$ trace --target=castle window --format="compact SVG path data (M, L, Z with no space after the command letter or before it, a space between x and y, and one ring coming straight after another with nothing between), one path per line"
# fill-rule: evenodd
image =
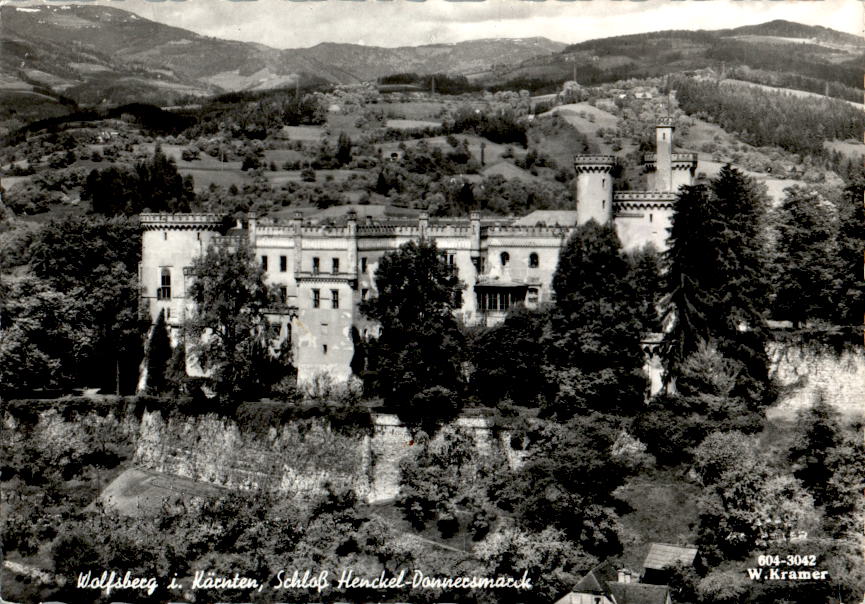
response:
M503 268L505 266L509 263L510 257L508 252L502 252L500 255L501 266L502 264Z
M320 290L318 289L313 289L312 291L312 295L313 297L312 302L313 308L320 308Z
M266 255L262 255L264 256L261 256L261 266L264 271L268 271L268 258Z
M332 308L334 309L338 309L339 307L339 291L337 290L331 290Z
M312 260L312 273L317 275L320 271L320 259L317 257L313 257Z
M280 272L286 272L287 270L287 257L285 256L280 256Z
M362 256L361 261L361 272L366 274L367 270L367 258Z
M363 288L361 291L361 298L362 300L366 300L368 298L369 290L370 289Z
M167 240L167 231L165 231L164 233L163 231L164 240Z
M538 288L529 288L527 294L527 302L533 304L537 304L539 300L539 292Z
M322 347L323 354L326 355L328 351L328 347L327 344L323 344Z
M170 320L171 316L171 309L169 308L166 309L166 314L165 316L166 320Z
M650 212L649 217L650 222L653 222L653 214L651 213Z
M332 261L332 272L333 274L337 274L339 273L340 263L339 258L333 258Z
M534 252L530 254L529 259L529 268L538 268L539 266L539 258L538 254Z
M269 323L269 338L273 340L278 339L280 335L281 331L281 325L278 323Z
M199 231L197 234L196 232L196 237L199 242L201 239L201 234Z
M287 301L287 287L283 286L282 285L279 289L279 294L280 300L284 305Z
M171 299L171 274L169 268L163 268L161 271L161 284L157 291L157 300L166 300Z

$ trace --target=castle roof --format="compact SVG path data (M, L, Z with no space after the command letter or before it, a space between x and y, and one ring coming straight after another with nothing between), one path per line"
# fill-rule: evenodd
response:
M513 221L513 225L518 226L534 226L541 222L547 226L572 226L576 224L577 220L577 212L564 210L536 210Z

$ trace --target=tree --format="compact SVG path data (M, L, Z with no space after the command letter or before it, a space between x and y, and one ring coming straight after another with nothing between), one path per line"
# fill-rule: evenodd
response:
M814 515L813 500L794 478L772 471L763 457L758 455L754 441L737 432L719 433L708 436L695 453L695 467L704 485L704 491L698 503L700 522L697 541L710 563L732 559L742 559L755 548L772 540L787 540Z
M846 188L839 204L839 242L837 275L838 291L835 297L838 303L835 321L843 325L861 326L865 311L865 280L863 280L863 262L862 251L865 247L865 231L862 227L865 221L865 183L860 179Z
M351 162L352 156L351 152L352 150L352 142L350 137L344 132L340 132L338 139L335 157L336 160L340 166L346 166Z
M662 277L660 256L653 246L650 244L627 255L630 272L630 280L633 284L636 291L637 306L635 310L642 333L661 332L661 324L659 311L662 295Z
M643 359L639 344L640 328L634 313L635 293L629 278L629 269L613 227L591 221L577 228L562 250L553 280L556 302L551 314L551 334L547 341L550 362L559 386L559 395L546 406L545 413L564 419L584 410L612 411L632 413L642 405L646 383L642 369Z
M161 310L151 332L147 357L147 391L154 394L163 393L166 389L168 378L168 367L172 357L172 350L169 332L165 320L165 310Z
M61 336L60 330L45 337L56 337L56 351L64 350L62 341L70 341L74 357L62 359L62 371L66 377L61 380L65 385L95 385L128 391L134 388L142 351L142 335L146 327L139 313L140 294L136 276L140 250L137 222L122 218L108 219L89 216L49 222L36 235L31 245L30 267L36 277L44 281L45 287L68 300L62 312L70 339ZM46 334L52 333L52 322L46 318ZM35 339L27 337L40 350L39 336ZM36 306L42 306L49 299L42 296ZM48 344L49 357L56 357Z
M737 384L737 394L745 394L757 405L765 405L774 395L768 375L768 359L765 349L765 324L769 303L767 245L763 234L765 230L766 197L751 180L727 164L707 188L702 185L684 187L677 202L664 261L666 270L665 290L667 303L664 316L671 326L665 339L669 345L668 373L675 378L680 363L698 348L700 341L712 342L723 356L736 360L745 367Z
M611 454L620 430L608 417L596 413L588 416L575 417L566 424L546 422L530 449L531 454L525 464L511 481L508 488L514 492L512 500L516 502L516 512L521 524L529 530L539 531L551 526L562 530L568 539L580 545L585 551L602 557L619 553L621 547L617 537L614 491L624 483L628 472L623 462Z
M552 602L571 589L578 582L581 575L596 564L596 559L582 551L580 547L569 540L561 530L549 526L536 532L513 527L505 527L496 531L474 549L483 564L483 574L490 576L509 576L520 579L525 572L532 582L532 589L520 592L518 600L531 603ZM493 602L514 600L514 591L502 589L491 594Z
M838 254L838 240L833 206L815 191L808 191L801 186L787 188L784 200L775 212L777 224L777 238L773 268L775 298L772 306L774 318L781 320L791 320L796 327L812 318L829 322L836 311L835 295L841 286L836 281L836 266Z
M473 393L481 400L492 405L497 405L507 400L526 407L535 407L538 403L537 397L549 387L547 376L543 364L545 350L542 340L549 321L548 312L520 308L509 313L502 324L482 332L472 343L470 352L474 368L471 383Z
M697 351L687 357L680 365L675 392L669 392L655 398L634 421L633 427L635 435L642 440L661 463L667 465L676 465L690 462L695 450L712 431L739 431L743 433L754 433L763 428L763 415L750 407L746 400L734 394L740 372L744 370L740 364L723 356L713 346L702 342Z
M824 394L820 391L810 409L801 412L799 419L800 440L798 445L793 447L790 452L790 459L798 466L795 472L796 477L800 479L808 490L814 495L816 503L821 505L829 502L832 492L830 485L835 469L829 462L834 450L842 444L842 437L838 414L828 403Z
M235 248L214 246L193 261L191 272L192 282L188 289L189 298L194 304L194 308L185 325L191 352L211 383L214 390L223 398L237 400L243 397L260 395L264 386L256 366L266 362L269 352L266 310L280 308L282 304L276 291L264 282L264 270L255 261L252 251L247 244L241 243Z
M670 343L669 370L675 373L678 363L697 349L699 342L709 340L711 335L709 312L715 302L714 293L704 281L710 273L717 251L706 233L721 228L716 223L709 204L707 188L703 185L681 187L672 218L667 250L663 258L666 270L665 287L666 300L665 321L672 323L666 339Z
M361 303L360 310L367 317L381 324L382 334L371 346L368 378L372 388L383 396L386 403L397 409L406 418L416 422L422 416L440 417L455 411L423 407L418 397L428 390L440 387L452 393L460 392L463 383L462 366L464 339L453 313L457 306L457 296L464 286L448 265L444 262L434 241L423 240L404 244L398 250L383 257L375 274L377 295Z
M67 295L58 292L42 281L31 277L14 282L5 293L0 312L0 390L6 393L31 390L37 388L60 388L68 386L80 361L77 343L88 335L81 327L78 316L72 312L74 301Z
M147 209L157 212L182 212L189 211L191 202L194 198L191 176L185 179L180 175L173 159L166 156L158 145L152 157L136 164L133 169L113 165L101 170L93 170L88 176L82 192L82 199L90 201L92 212L108 216L123 215L129 216L137 214Z
M445 428L432 440L423 435L418 438L412 455L402 460L400 464L400 495L396 503L416 529L423 529L427 523L434 520L445 537L451 537L460 526L458 512L471 514L475 518L488 520L483 526L478 525L473 527L476 537L489 529L489 518L494 517L487 491L490 477L497 472L506 472L503 458L494 458L495 453L487 455L480 454L469 434L449 426Z

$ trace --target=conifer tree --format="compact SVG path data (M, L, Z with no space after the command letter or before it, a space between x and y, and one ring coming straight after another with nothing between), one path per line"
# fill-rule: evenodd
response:
M659 304L661 300L661 274L660 257L655 248L650 244L628 255L628 259L630 267L630 280L634 285L637 298L637 306L635 310L642 332L661 332L661 325L659 313Z
M744 370L734 395L744 396L758 404L765 404L773 395L768 376L768 358L765 351L765 323L769 302L768 247L764 238L766 206L765 197L751 180L729 165L724 167L708 189L701 185L684 187L677 202L664 261L666 266L665 290L667 294L665 316L670 326L666 338L669 345L668 373L675 378L679 363L699 348L701 341L713 342L721 354L741 364Z
M671 322L671 328L667 335L667 341L671 344L669 362L672 371L688 356L697 350L700 342L708 340L710 336L709 316L715 303L714 293L708 285L715 264L714 260L715 250L709 232L719 229L710 208L707 188L703 185L682 187L677 201L664 260L667 269L665 281L666 305L664 320Z
M835 311L834 295L839 288L835 272L838 254L837 245L837 231L835 227L832 206L815 191L810 192L799 186L787 189L784 201L776 211L777 223L777 239L773 273L775 296L773 304L773 315L776 319L792 321L795 327L810 319L830 320Z
M863 279L863 249L865 249L865 189L865 181L860 179L849 186L844 192L839 209L839 242L837 275L838 292L836 296L837 306L835 321L843 325L861 327L865 313L865 279Z
M829 488L834 469L828 461L834 449L842 443L842 438L838 414L827 402L823 393L819 391L812 407L801 414L799 418L801 441L789 451L791 460L800 465L794 473L814 496L816 503L821 504L828 502L827 494L831 492Z
M164 310L161 310L154 325L150 339L147 358L147 392L154 394L160 394L166 391L168 379L167 373L172 354L172 350Z
M545 409L546 413L564 419L585 410L633 412L642 404L646 385L642 369L643 359L639 344L640 326L634 312L636 296L629 278L629 266L622 253L619 240L612 226L591 221L577 228L562 250L553 280L557 303L552 311L549 356L559 387L559 394Z

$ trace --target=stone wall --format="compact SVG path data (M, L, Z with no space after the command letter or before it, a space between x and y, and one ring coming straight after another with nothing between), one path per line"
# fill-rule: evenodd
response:
M777 379L782 388L780 402L769 411L769 416L794 418L798 410L812 405L818 391L822 391L828 402L849 418L863 417L865 410L865 352L860 346L839 353L827 347L804 347L800 344L774 343L769 346L771 365L771 375Z
M410 430L394 415L374 414L372 435L347 436L330 430L324 420L301 420L269 431L265 436L242 432L235 422L212 416L163 419L157 411L143 415L135 462L142 468L228 487L241 489L270 488L302 495L313 495L323 492L325 483L352 488L360 498L372 503L390 500L397 496L399 488L399 462L412 452L415 442ZM456 424L471 434L480 452L502 451L513 468L521 462L521 453L511 449L507 432L494 432L490 420L483 418L459 418Z
M353 488L361 498L369 494L369 481L365 466L367 438L348 436L329 429L325 422L313 420L299 420L262 434L242 432L235 422L212 415L193 417L175 417L164 420L159 412L148 412L142 417L140 434L134 462L141 468L238 489L274 488L281 491L309 495L320 493L328 482L336 486Z

